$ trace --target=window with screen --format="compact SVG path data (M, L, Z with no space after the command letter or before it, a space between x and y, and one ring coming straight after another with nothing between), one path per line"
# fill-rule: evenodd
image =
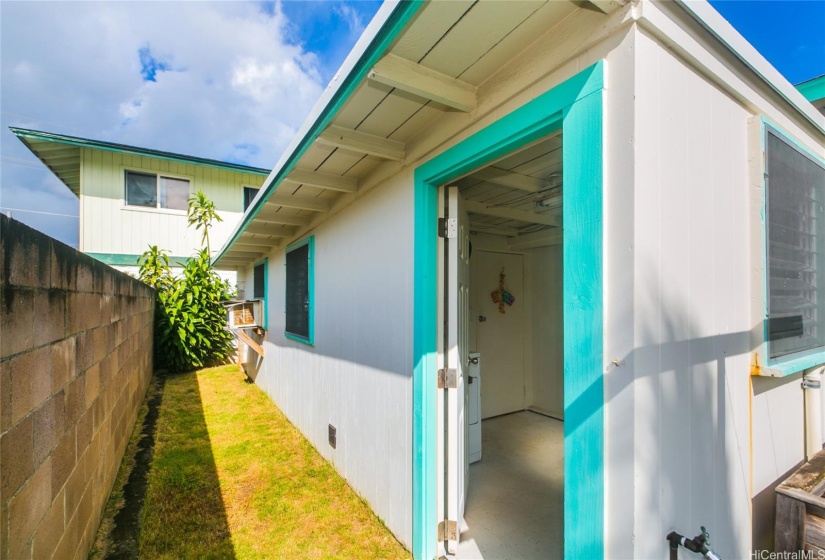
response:
M267 263L263 262L254 267L253 276L253 299L261 299L265 297L265 286L266 264Z
M268 315L266 311L267 289L267 259L264 259L263 261L255 265L253 269L253 286L252 295L253 299L257 299L262 301L263 321L263 327L266 328L267 317Z
M190 196L190 180L154 174L125 171L126 194L126 205L181 210L185 211L188 207L188 200Z
M260 189L248 187L243 187L243 208L245 212L249 207Z
M768 280L768 337L770 358L776 358L825 346L825 325L820 325L825 319L825 166L800 150L775 131L769 128L766 135L767 245Z
M285 305L286 321L286 333L288 337L312 344L313 340L313 319L312 315L313 281L313 264L314 238L310 237L306 240L289 248L286 254L286 301Z

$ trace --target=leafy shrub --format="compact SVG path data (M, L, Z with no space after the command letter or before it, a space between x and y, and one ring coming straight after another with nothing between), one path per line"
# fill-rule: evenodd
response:
M166 251L152 245L140 258L139 279L157 290L154 338L155 365L175 371L188 371L225 362L232 352L233 335L225 329L226 311L221 302L234 297L234 291L228 282L223 281L213 269L208 249L204 248L188 260L179 276L173 275ZM190 225L198 222L193 219L193 207L200 208L204 200L210 203L200 191L197 196L190 199ZM208 226L200 222L204 230L204 240L208 248ZM210 222L215 217L214 208L210 206L212 216L201 213Z

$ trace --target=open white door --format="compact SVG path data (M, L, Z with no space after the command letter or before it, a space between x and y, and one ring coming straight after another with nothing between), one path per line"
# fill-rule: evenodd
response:
M463 520L465 500L468 483L469 458L467 445L469 426L465 412L468 408L469 393L466 380L468 365L469 271L469 220L456 186L441 188L440 196L442 213L439 256L442 264L439 284L441 328L439 335L439 390L438 403L441 423L439 453L439 551L455 554Z

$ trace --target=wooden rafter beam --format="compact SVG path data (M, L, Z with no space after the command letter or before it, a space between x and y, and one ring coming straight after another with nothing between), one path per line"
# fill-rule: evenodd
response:
M274 193L269 198L265 204L271 207L281 206L314 211L319 212L329 212L329 202L324 199L320 199L312 197L299 195L293 195L282 193Z
M233 247L227 252L226 257L228 258L251 259L255 259L263 256L265 254L261 252L250 252L239 249L237 245L233 245Z
M472 225L471 223L470 230L478 233L496 235L505 236L509 237L518 235L518 229L514 228L477 225Z
M49 153L63 152L70 153L79 153L80 148L75 146L67 146L63 144L45 141L43 142L38 142L32 143L32 147L38 152Z
M498 206L487 206L486 204L474 201L464 201L464 207L468 212L531 223L553 226L557 226L557 220L555 216L510 208Z
M310 223L310 219L308 216L284 214L280 212L276 212L265 207L255 218L255 221L259 221L267 223L276 224L296 226L305 226Z
M275 246L279 241L278 239L274 239L263 237L253 237L253 236L244 234L238 239L237 243L248 246L271 247ZM284 237L282 236L276 236L279 237Z
M529 192L538 192L545 189L551 188L553 185L551 181L522 174L510 171L492 166L488 166L473 173L471 177L480 179L484 181Z
M276 237L288 237L294 234L295 228L262 223L253 221L246 227L245 231L249 233L258 234Z
M562 231L558 228L554 228L531 233L518 235L509 239L508 244L509 248L514 249L525 249L562 244Z
M266 252L271 248L275 246L276 243L274 239L269 245L265 245L245 244L241 240L233 244L230 250L226 255L234 254L234 251L258 253L262 254Z
M597 10L606 14L610 14L623 6L625 2L621 0L585 0L584 4L594 6Z
M477 92L474 86L393 54L388 54L376 64L368 74L368 78L376 82L384 84L463 112L470 112L476 109L477 103Z
M405 143L362 132L349 129L335 125L331 125L319 135L317 142L321 144L336 147L395 161L402 161L405 157Z
M349 193L353 193L357 192L358 186L358 182L357 178L339 176L326 173L295 169L283 180L293 183L300 184L337 191Z

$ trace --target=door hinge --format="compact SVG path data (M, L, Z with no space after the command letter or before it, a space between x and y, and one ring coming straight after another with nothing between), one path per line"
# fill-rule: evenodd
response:
M457 374L456 369L452 368L447 369L443 368L438 370L437 384L439 389L449 388L453 389L457 388Z
M457 237L457 218L438 218L438 237L445 238L449 239Z
M437 539L439 542L447 540L454 541L458 541L457 528L457 521L447 520L445 521L440 521L438 524L437 534L438 533Z

